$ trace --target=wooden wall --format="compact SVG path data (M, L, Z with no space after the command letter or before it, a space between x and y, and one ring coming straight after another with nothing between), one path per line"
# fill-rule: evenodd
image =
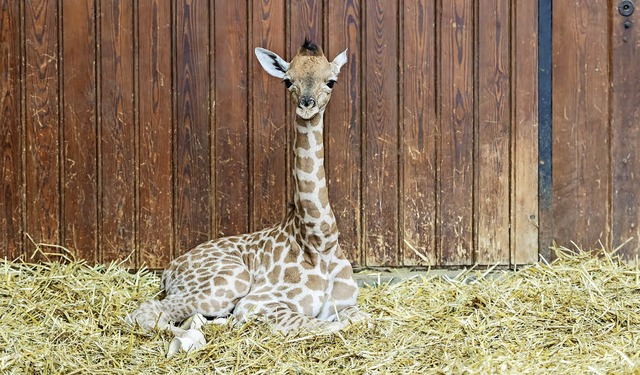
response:
M208 238L255 230L281 220L291 196L290 155L292 110L281 83L264 73L252 53L255 46L267 47L290 60L306 35L321 44L330 58L349 47L349 57L326 114L329 189L346 253L355 264L373 266L441 266L526 263L538 259L537 160L537 0L406 0L402 1L164 0L109 1L105 0L0 0L0 255L10 258L33 253L33 241L64 245L89 262L105 262L130 256L128 266L162 268L173 258ZM581 46L577 43L566 48L567 54ZM585 142L599 142L595 132ZM600 189L592 179L586 189Z
M552 229L544 243L554 240L571 247L571 241L584 248L615 248L631 239L619 252L628 259L637 261L640 250L640 188L640 92L640 15L638 10L629 18L620 15L617 1L595 0L584 0L576 2L554 2L553 15L553 199L552 210L542 219L549 222Z

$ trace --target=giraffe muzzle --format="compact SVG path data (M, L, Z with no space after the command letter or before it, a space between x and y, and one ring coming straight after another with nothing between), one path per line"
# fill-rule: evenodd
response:
M300 117L306 120L309 120L315 116L319 111L316 100L310 96L302 96L299 100L298 105L296 109L296 114Z
M313 98L309 96L302 96L299 102L298 107L302 109L307 109L312 108L316 106L316 100Z

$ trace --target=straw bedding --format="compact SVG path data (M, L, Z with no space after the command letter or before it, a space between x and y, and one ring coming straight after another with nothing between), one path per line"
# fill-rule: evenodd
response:
M360 299L361 308L375 316L370 327L365 324L355 325L338 334L319 337L302 334L286 336L271 333L263 323L252 322L236 327L208 325L204 332L209 343L203 350L166 359L164 354L171 337L167 332L146 334L125 324L122 318L142 301L158 294L159 279L154 273L143 271L133 274L116 264L90 267L80 262L49 263L40 265L0 261L0 373L146 373L347 374L461 374L524 373L533 374L634 373L640 369L640 270L623 264L605 252L596 257L583 252L572 253L560 248L559 259L550 265L539 263L516 272L506 271L487 277L481 272L465 272L455 279L424 277L362 289Z

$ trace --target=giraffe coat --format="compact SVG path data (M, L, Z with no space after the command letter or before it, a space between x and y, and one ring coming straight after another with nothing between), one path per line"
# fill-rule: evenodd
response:
M239 322L255 317L267 320L275 330L286 331L302 329L329 332L343 328L348 322L366 318L366 314L360 312L356 305L358 289L353 277L352 268L339 246L336 221L330 205L324 163L323 128L323 114L341 67L346 61L346 50L329 63L320 48L306 41L290 64L271 51L257 48L256 53L260 62L268 73L282 79L290 92L296 111L293 169L294 199L292 208L280 224L253 233L227 237L203 243L173 261L163 274L161 286L165 293L164 299L145 301L128 319L146 329L158 328L171 330L177 335L183 334L183 330L172 325L197 314L213 318L232 316Z

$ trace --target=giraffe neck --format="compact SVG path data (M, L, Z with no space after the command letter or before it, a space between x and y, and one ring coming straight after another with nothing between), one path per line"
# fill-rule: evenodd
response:
M294 183L294 197L296 226L300 228L295 235L302 245L321 252L333 249L337 243L338 233L335 218L330 206L324 164L323 125L323 110L310 120L305 120L296 116L294 147L293 173Z

